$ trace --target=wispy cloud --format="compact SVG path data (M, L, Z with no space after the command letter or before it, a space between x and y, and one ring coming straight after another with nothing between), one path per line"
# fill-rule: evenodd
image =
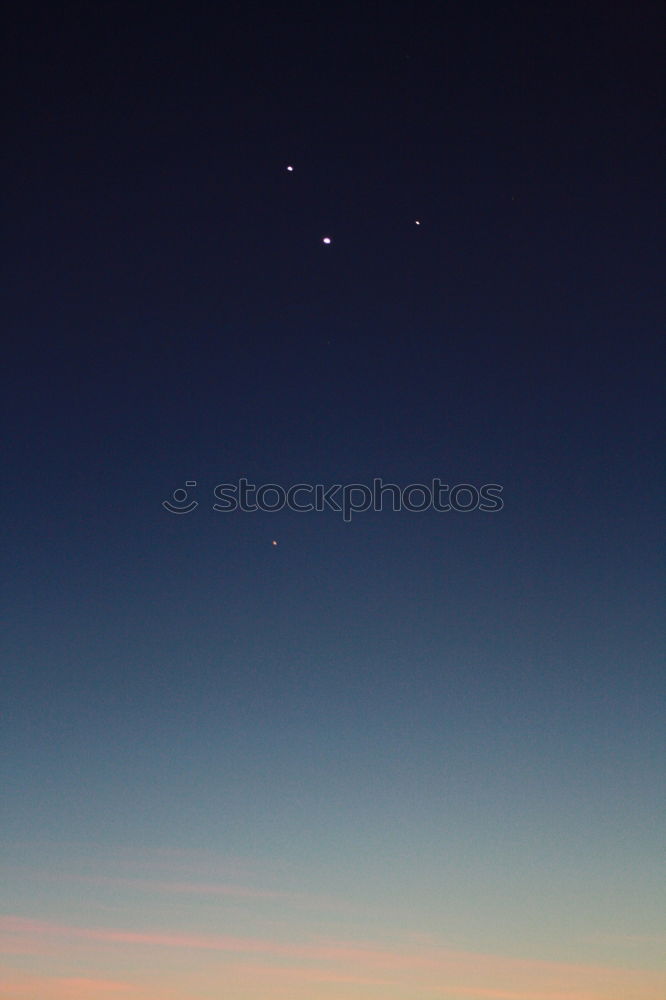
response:
M64 953L97 946L105 948L105 963L113 962L113 950L117 945L147 950L146 967L156 967L155 948L180 953L189 962L193 952L217 954L221 963L210 974L213 983L226 983L231 974L263 1000L283 994L277 990L327 984L363 985L369 998L382 996L382 989L392 988L401 997L434 996L456 1000L628 1000L659 1000L666 992L666 977L657 973L616 967L561 963L408 944L400 948L374 947L366 943L313 939L303 942L209 934L73 926L13 916L0 917L0 934L29 941L33 946L57 940ZM184 988L179 1000L189 1000L196 995L190 987ZM191 970L202 967L198 960Z
M148 1000L148 997L133 984L122 981L85 977L37 976L6 968L0 968L3 1000L34 1000L38 997L42 1000L88 1000L99 997L109 1000Z
M11 871L15 876L20 869L24 881L29 879L34 882L77 885L110 890L116 894L122 891L172 895L286 903L301 908L315 907L326 910L350 909L348 905L329 897L228 880L157 877L153 878L138 877L121 874L90 874L66 871L49 871L27 867L21 869L13 865Z

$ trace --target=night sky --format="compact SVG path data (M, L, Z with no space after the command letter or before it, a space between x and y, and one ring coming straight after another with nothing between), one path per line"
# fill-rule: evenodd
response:
M666 758L660 546L663 509L659 351L663 320L662 5L639 3L212 4L13 4L5 36L9 106L5 163L7 443L3 497L6 573L3 668L0 998L11 1000L660 1000L666 993L665 881ZM501 485L502 509L338 512L215 511L215 487L246 477L252 484L473 484ZM193 511L175 516L162 505L186 485Z

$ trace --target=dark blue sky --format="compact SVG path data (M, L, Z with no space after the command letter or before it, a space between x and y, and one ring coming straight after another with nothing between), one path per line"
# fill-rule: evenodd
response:
M659 335L663 326L659 109L662 20L657 5L309 5L247 11L245 3L148 9L148 5L22 5L10 26L7 218L9 440L5 508L9 623L4 684L8 842L51 844L193 848L301 861L377 902L390 875L415 889L414 925L456 923L427 900L447 859L464 856L478 887L461 901L459 933L469 946L559 957L583 952L548 931L554 916L538 912L499 939L489 929L498 898L542 891L553 871L561 874L557 919L605 920L633 890L638 896L618 934L650 926L663 778L663 673L658 625L662 496ZM245 476L256 483L470 482L503 484L504 509L495 513L365 512L346 525L338 513L215 513L213 488ZM174 518L160 504L189 479L198 510ZM619 868L627 873L602 906L596 889ZM37 894L15 902L22 917L45 915ZM589 879L589 910L566 895Z

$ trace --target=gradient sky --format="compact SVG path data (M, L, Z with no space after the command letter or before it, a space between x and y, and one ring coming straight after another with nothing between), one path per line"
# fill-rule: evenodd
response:
M4 503L7 626L3 637L0 1000L660 1000L666 993L665 770L660 467L659 334L663 326L659 104L663 17L657 3L286 5L21 4L9 23L7 439ZM213 488L246 476L255 483L471 482L503 484L504 509L497 512L364 512L345 525L339 513L216 513ZM160 505L190 479L198 510L177 518Z

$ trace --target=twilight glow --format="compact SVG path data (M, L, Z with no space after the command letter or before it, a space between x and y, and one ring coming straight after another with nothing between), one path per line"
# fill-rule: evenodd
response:
M666 752L663 616L663 481L655 470L662 424L663 280L655 206L661 201L663 14L655 4L182 4L64 3L11 5L8 17L7 231L5 488L0 494L6 563L0 694L0 1000L662 1000L666 995Z

